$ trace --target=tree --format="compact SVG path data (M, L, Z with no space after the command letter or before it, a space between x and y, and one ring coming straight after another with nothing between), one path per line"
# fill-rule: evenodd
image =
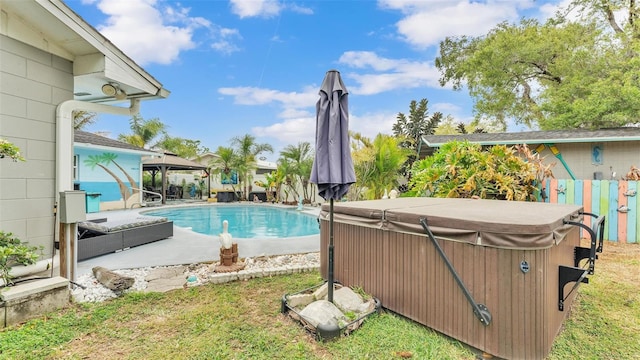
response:
M256 160L256 156L264 152L273 152L273 147L269 144L263 144L257 143L254 136L246 134L244 136L234 137L231 141L233 147L238 158L237 169L239 173L243 190L244 188L243 198L246 199L248 195L247 183L249 180L249 175L252 170L256 169L257 164Z
M442 75L440 81L441 85L451 84L456 91L466 87L475 102L474 109L477 120L489 120L505 129L509 121L543 129L598 128L621 126L640 123L640 87L637 80L640 76L640 63L637 55L640 48L640 40L637 22L638 9L634 1L626 2L615 0L592 1L578 0L572 5L584 15L576 21L569 21L566 14L561 14L543 24L531 19L522 19L519 24L502 23L482 37L449 37L440 43L440 53L435 62ZM619 25L612 14L624 4L628 4L628 19L625 25Z
M457 122L451 117L447 117L440 123L435 131L434 135L454 135L474 133L488 133L483 126L476 122L473 122L469 124L465 124L464 122Z
M139 115L135 115L130 121L130 127L133 133L128 135L124 134L120 134L118 137L119 140L142 148L153 147L157 144L150 143L158 136L165 133L166 126L157 118L146 120Z
M177 137L171 137L165 133L163 137L156 145L158 147L172 153L184 158L191 159L195 158L204 153L209 152L209 150L207 147L201 146L201 140L193 140Z
M429 117L428 100L424 98L419 101L412 100L409 107L409 114L408 118L403 112L398 113L397 117L392 129L395 136L403 138L401 145L406 148L411 149L416 154L423 135L433 135L435 130L440 122L443 118L443 113L437 112Z
M443 119L443 114L437 111L429 117L428 104L428 100L424 98L419 101L412 100L409 107L409 114L408 118L403 112L398 113L396 120L392 128L394 135L401 139L399 146L410 150L405 163L402 169L402 173L408 178L410 177L409 169L418 157L418 152L421 142L421 137L425 135L433 135L438 125Z
M287 160L289 166L288 167L289 175L297 179L295 183L301 185L303 196L305 201L310 201L309 187L310 181L309 183L313 162L313 152L311 149L311 144L308 142L300 142L297 146L291 145L286 146L280 153L281 157Z
M234 192L236 192L235 185L232 179L235 170L237 175L236 167L238 162L238 157L233 148L227 147L219 146L214 154L218 156L212 159L209 164L212 170L212 175L220 175L221 183L226 184L230 184Z

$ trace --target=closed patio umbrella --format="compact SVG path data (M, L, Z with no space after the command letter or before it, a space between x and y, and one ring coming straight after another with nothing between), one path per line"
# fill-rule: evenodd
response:
M333 303L333 250L334 246L333 215L333 203L335 199L341 199L348 191L351 184L355 183L356 179L353 163L351 156L348 130L349 126L348 101L348 92L341 78L339 71L330 69L326 74L319 92L319 99L316 105L316 150L310 180L317 185L320 197L330 201L330 238L328 252L328 300Z

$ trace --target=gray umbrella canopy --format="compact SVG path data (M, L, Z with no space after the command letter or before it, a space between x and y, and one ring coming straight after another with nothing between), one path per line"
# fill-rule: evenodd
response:
M348 92L337 70L330 70L326 74L319 92L320 97L316 105L316 151L311 174L311 182L317 184L320 197L326 199L341 199L348 191L351 184L355 183L356 179L350 148L348 131L349 125L348 102Z

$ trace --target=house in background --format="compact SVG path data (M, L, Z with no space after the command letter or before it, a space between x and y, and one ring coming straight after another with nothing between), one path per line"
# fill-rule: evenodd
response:
M84 190L87 194L87 212L95 212L107 210L130 208L143 202L142 182L143 168L142 162L144 157L160 157L159 153L148 150L122 142L87 132L76 130L74 136L74 190Z
M18 1L0 1L0 137L20 147L25 162L0 161L0 230L12 233L30 245L43 247L43 258L51 258L54 253L54 241L59 239L55 206L59 204L59 193L74 189L74 149L73 112L78 110L119 115L129 118L138 112L144 101L165 98L170 94L160 83L60 0L22 0Z
M423 158L430 155L445 143L452 141L467 141L485 146L526 144L532 150L537 150L544 159L545 164L557 163L552 169L555 179L581 179L585 180L616 179L620 180L630 170L631 166L640 166L640 127L628 127L594 130L573 130L539 131L504 133L487 133L452 135L435 135L423 136L418 157Z
M265 175L269 174L277 169L277 164L273 162L269 162L259 158L256 162L256 169L251 171L250 175L251 179L251 190L249 190L248 200L252 200L254 193L262 201L266 201L266 189L257 185L256 182L263 183L266 179ZM235 173L223 180L220 174L210 176L208 180L211 191L215 193L227 191L231 191L233 185L237 191L243 191L239 186L237 173ZM201 164L210 168L212 162L219 158L216 154L209 152L190 160ZM175 174L174 179L169 181L180 182L185 177ZM186 181L194 181L193 176ZM213 173L213 170L208 173Z

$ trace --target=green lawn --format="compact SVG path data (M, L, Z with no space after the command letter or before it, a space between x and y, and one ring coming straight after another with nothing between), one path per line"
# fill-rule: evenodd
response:
M410 357L414 359L474 359L478 354L460 343L413 322L388 312L371 316L362 327L349 336L325 343L317 341L297 323L280 314L280 300L283 294L296 292L323 282L318 272L255 279L224 284L212 284L164 293L134 293L100 304L76 304L46 317L0 331L0 359L398 359ZM607 244L588 285L581 286L570 316L553 346L550 359L640 359L640 245L619 246Z

